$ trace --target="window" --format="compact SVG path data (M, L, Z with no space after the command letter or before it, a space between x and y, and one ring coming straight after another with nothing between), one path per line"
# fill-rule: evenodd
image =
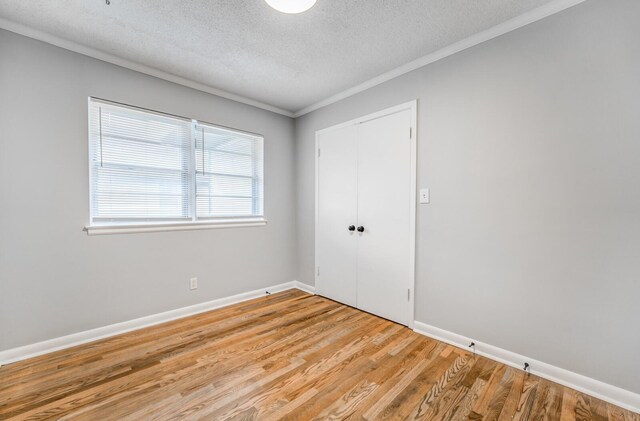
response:
M90 210L91 209L89 232L117 232L119 227L138 227L143 231L157 225L183 227L187 225L197 227L217 225L263 225L263 137L256 135L183 118L90 98L89 109Z
M196 214L198 218L209 218L235 216L254 216L263 214L262 205L262 140L254 136L233 131L228 129L196 123L196 149L195 153L196 163Z

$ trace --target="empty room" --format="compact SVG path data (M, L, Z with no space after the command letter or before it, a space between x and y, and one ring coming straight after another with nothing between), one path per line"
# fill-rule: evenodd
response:
M640 421L640 0L0 0L0 420L271 420Z

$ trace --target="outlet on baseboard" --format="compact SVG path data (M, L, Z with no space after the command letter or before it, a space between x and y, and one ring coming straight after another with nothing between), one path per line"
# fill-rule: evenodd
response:
M198 278L191 278L190 281L190 290L194 290L198 288Z

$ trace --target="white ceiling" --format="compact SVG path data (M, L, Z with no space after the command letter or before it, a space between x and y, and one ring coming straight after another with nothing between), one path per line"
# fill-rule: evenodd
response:
M112 0L108 7L103 0L0 0L0 17L21 25L201 84L268 104L293 113L398 67L556 0L319 0L310 11L297 15L286 15L273 10L262 0Z

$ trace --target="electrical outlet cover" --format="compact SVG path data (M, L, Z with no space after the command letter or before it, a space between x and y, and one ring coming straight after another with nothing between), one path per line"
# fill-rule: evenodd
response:
M427 188L422 188L424 189L420 189L419 200L421 204L426 204L430 203L430 190Z

